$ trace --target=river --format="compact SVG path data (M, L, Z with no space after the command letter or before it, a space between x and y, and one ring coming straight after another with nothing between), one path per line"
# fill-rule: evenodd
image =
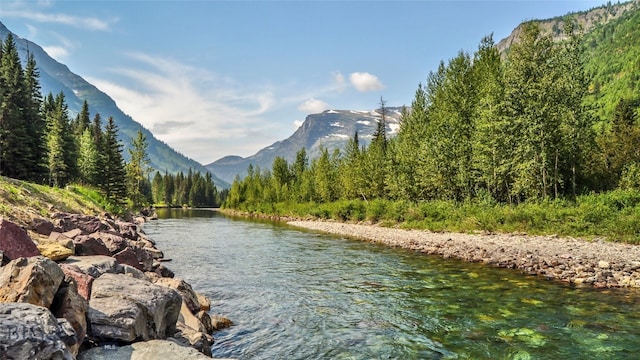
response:
M631 359L640 354L640 293L636 291L580 289L507 270L424 255L409 251L300 230L271 222L229 218L211 210L161 210L159 220L144 224L144 230L173 261L166 265L212 300L212 313L221 314L235 322L233 327L214 333L213 356L241 359Z

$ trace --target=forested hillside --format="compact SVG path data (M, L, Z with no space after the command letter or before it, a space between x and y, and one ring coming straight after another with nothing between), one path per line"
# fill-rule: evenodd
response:
M617 189L635 191L640 190L640 153L636 150L640 139L640 92L636 89L639 74L636 37L639 8L635 7L604 26L595 26L593 33L584 36L577 22L566 17L563 41L554 41L553 35L543 31L537 22L528 22L522 25L518 41L513 43L505 57L501 56L490 35L483 38L474 54L461 52L429 74L426 83L419 86L409 110L404 111L398 136L389 140L382 131L377 134L369 147L360 147L356 137L344 152L324 153L308 165L303 153L290 165L283 159L276 159L271 171L251 171L249 177L232 185L226 206L248 210L275 211L283 203L326 203L339 200L361 200L366 203L378 199L412 203L438 201L514 204L560 200L576 200L580 195ZM638 197L628 203L619 205L635 207ZM379 118L380 128L384 129L384 115Z
M13 37L10 33L0 45L0 175L16 179L60 188L75 183L83 184L102 193L107 202L102 206L119 212L125 204L134 209L156 202L171 205L215 206L222 201L210 173L202 175L189 169L187 177L181 171L175 176L165 173L164 182L151 184L149 177L151 171L147 140L142 131L138 131L136 136L129 145L127 163L123 155L123 144L119 141L118 128L113 117L109 116L105 123L98 112L90 119L90 106L86 100L75 118L70 115L64 93L42 95L39 79L40 74L34 56L29 56L24 69ZM170 189L166 195L162 189Z

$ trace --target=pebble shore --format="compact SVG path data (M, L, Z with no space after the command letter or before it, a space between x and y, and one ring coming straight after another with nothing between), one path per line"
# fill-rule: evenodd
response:
M551 280L555 280L580 286L592 286L598 288L640 288L640 246L599 240L587 241L579 239L550 236L533 236L521 234L487 234L437 233L419 230L407 230L369 225L345 223L330 221L302 221L297 220L287 222L292 226L339 235L394 247L409 249L426 254L459 259L472 262L482 262L492 266L519 270L527 275L537 275Z

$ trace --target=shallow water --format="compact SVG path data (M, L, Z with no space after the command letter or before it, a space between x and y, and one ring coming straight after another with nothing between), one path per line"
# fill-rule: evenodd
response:
M212 300L212 312L224 315L236 324L231 328L215 333L214 356L248 359L632 359L640 353L640 292L577 289L535 277L528 277L513 271L427 256L413 252L299 230L280 224L229 218L210 210L159 210L161 219L145 224L145 230L173 262L167 263L169 267Z

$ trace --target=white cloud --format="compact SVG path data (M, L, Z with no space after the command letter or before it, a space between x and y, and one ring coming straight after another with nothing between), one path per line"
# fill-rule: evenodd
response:
M302 120L295 120L293 123L294 129L296 130L305 122Z
M186 155L202 162L212 161L229 154L248 155L247 148L253 148L254 152L274 141L274 136L279 128L278 124L264 120L263 115L279 105L273 90L267 87L255 86L245 87L209 71L189 66L174 60L140 53L128 54L136 63L133 67L109 69L124 80L117 82L91 78L87 80L112 97L121 109L154 133L159 138Z
M303 103L298 106L298 110L299 110L305 113L310 114L320 113L330 108L329 104L321 100L313 98L310 98Z
M10 9L3 12L3 16L17 18L21 18L42 23L54 23L66 25L87 30L106 31L111 30L111 25L117 22L118 18L113 18L106 20L96 18L81 16L76 16L59 13L44 13L25 9L13 10Z
M65 48L61 46L45 46L43 48L48 55L57 60L60 61L67 57L69 55L69 51Z
M378 90L382 89L384 87L382 83L376 76L366 72L353 72L349 78L351 83L358 91L362 92L366 92Z

